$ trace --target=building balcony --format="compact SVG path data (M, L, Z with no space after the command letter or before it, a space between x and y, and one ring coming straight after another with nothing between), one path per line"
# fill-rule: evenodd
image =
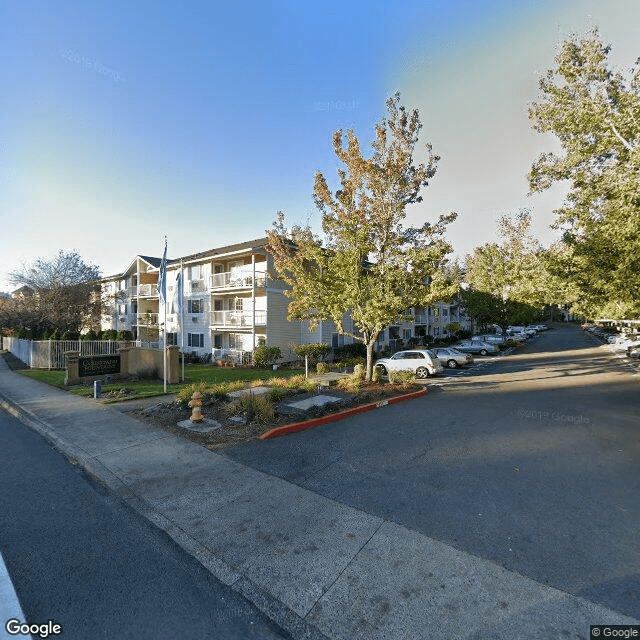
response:
M226 272L214 274L209 277L209 287L210 291L252 289L254 285L253 271L242 272ZM255 288L262 288L266 286L267 278L266 272L262 271L255 271Z
M236 328L250 328L254 326L254 312L245 310L231 310L227 311L215 311L211 312L211 327ZM255 326L266 326L266 311L262 310L255 310Z
M140 326L159 326L159 313L148 312L150 313L138 313L136 317L136 324Z
M137 287L137 297L152 297L157 298L159 295L158 288L158 284L142 284Z
M201 279L195 280L187 280L187 289L189 293L194 293L207 291L206 290L205 280Z

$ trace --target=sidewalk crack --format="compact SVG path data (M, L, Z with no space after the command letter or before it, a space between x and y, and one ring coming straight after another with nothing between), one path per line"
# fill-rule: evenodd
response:
M381 518L381 522L375 530L361 546L332 582L327 587L318 598L313 605L305 615L304 617L305 621L312 612L313 612L317 605L341 578L354 561L377 533L387 520Z

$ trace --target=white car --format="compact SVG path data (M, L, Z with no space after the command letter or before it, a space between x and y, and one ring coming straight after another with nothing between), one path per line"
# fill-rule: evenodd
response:
M377 360L374 366L384 375L391 371L414 371L417 378L424 379L443 371L443 367L441 362L437 356L430 350L406 350L395 353L392 357Z
M640 346L640 340L636 339L627 338L620 341L615 342L614 344L610 345L610 349L617 351L625 351L628 349L632 349Z

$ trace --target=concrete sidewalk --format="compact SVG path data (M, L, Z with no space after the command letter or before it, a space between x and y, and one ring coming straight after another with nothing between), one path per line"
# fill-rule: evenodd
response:
M640 624L635 620L593 603L549 587L413 531L250 468L92 400L80 398L11 372L0 356L0 406L37 431L169 535L220 580L237 590L297 639L334 638L339 639L509 639L588 638L591 624Z

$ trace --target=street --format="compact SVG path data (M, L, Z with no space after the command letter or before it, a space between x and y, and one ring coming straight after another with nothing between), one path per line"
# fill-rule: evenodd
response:
M0 549L28 624L46 624L50 619L62 627L62 638L84 640L88 638L127 639L279 639L290 638L244 598L217 580L168 536L131 509L111 496L27 427L0 411L0 467L2 471L2 490L0 494ZM6 620L2 620L0 637L4 637Z
M428 396L278 439L239 446L225 451L228 457L342 503L399 524L532 579L631 616L640 617L640 423L639 378L575 325L557 325L511 356L480 362L472 372L459 371L430 379Z

